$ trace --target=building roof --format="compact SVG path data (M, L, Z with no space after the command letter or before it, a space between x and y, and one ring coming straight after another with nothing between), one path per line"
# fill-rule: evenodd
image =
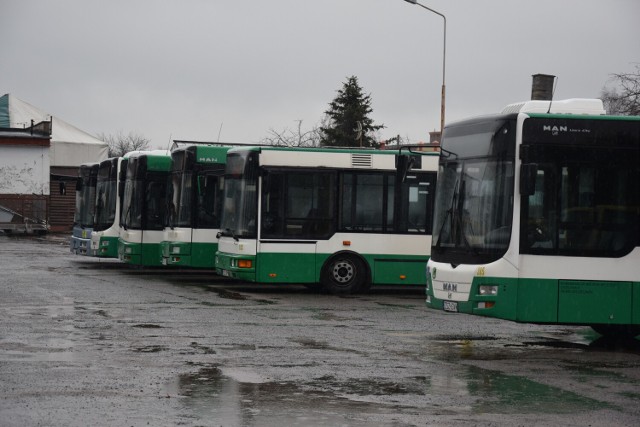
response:
M102 161L108 157L108 146L105 142L57 117L50 114L10 94L5 94L0 99L0 128L26 128L32 125L32 121L36 123L50 120L52 124L51 135L51 166L78 166L83 163Z

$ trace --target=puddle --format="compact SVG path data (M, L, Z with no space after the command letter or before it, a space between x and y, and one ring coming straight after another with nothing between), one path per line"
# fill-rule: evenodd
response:
M226 350L232 350L249 351L253 351L257 349L256 345L252 344L233 344L231 345L225 345L221 346L221 349Z
M326 376L317 379L317 382L326 388L340 394L352 396L382 396L405 395L411 394L421 396L425 396L431 388L431 379L425 376L406 378L401 378L399 382L388 379L376 378L340 380L332 376Z
M601 378L618 383L635 384L636 380L623 374L619 369L636 369L640 368L640 364L630 364L628 360L617 362L613 361L605 362L599 361L591 363L585 360L575 361L564 360L561 365L563 369L577 376L577 381L589 382L593 382L597 379Z
M200 344L196 342L190 342L190 347L204 354L216 354L216 351L209 347Z
M148 346L136 347L132 348L133 351L141 353L157 353L168 350L168 347L164 346L156 345L152 345Z
M289 341L298 344L302 346L306 349L317 350L327 350L339 352L344 352L362 355L367 357L368 353L361 351L353 349L345 348L341 348L332 346L326 342L321 341L317 341L310 338L306 338L290 338Z
M406 304L398 304L388 303L376 302L377 305L385 307L406 309L413 310L414 310L418 307L421 311L422 310L423 306L417 307L416 305Z
M131 326L135 328L152 329L158 329L163 328L162 326L154 324L135 324L137 325L133 325Z
M172 279L171 281L174 285L194 289L199 289L206 292L211 292L217 294L220 298L237 301L250 301L259 304L269 305L278 303L267 299L253 299L250 297L239 292L217 286L211 285L211 281L209 278L197 279L189 277L188 280L176 280L182 283L176 283ZM217 303L208 301L202 301L201 304L209 306L221 306Z
M479 402L473 405L473 411L477 413L499 413L506 414L529 413L553 413L560 414L580 412L613 407L607 403L592 399L555 387L539 383L522 377L503 374L498 372L469 366L468 371L464 378L470 395L480 397Z
M207 290L214 292L221 298L228 299L236 300L240 300L242 301L247 300L247 297L237 292L230 291L226 289L222 288L208 288Z
M559 414L582 413L594 410L612 408L609 404L519 377L471 366L461 368L453 375L432 375L392 378L346 378L330 375L299 382L277 381L249 368L226 368L215 365L204 365L195 372L181 375L165 386L167 397L179 398L185 417L197 426L201 422L212 422L216 425L267 426L324 426L411 425L399 421L428 416L447 415L460 416L472 422L474 415L491 414L511 415L518 414ZM628 396L639 400L640 395Z
M339 316L329 312L319 312L321 313L314 314L312 317L317 320L325 321L344 322L356 320L357 319L340 316Z
M390 410L370 403L353 401L336 395L330 391L318 390L303 384L299 385L288 382L277 382L249 370L221 368L217 366L204 366L195 373L180 375L174 383L167 384L166 388L167 396L180 398L185 418L189 420L189 424L199 425L203 423L217 425L256 426L351 426L355 427L375 425L371 420L371 415L382 414Z
M292 338L288 340L290 341L299 344L305 348L310 349L318 349L323 350L331 348L329 344L325 342L316 341L310 338Z

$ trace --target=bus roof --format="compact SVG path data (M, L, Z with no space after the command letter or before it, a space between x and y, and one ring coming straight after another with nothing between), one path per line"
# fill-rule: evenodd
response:
M136 151L125 154L124 158L132 159L139 158L146 158L148 170L169 171L171 167L171 158L169 150L152 150L150 151Z
M398 149L388 149L382 150L370 148L346 147L315 147L311 148L303 147L291 147L269 146L247 146L245 147L234 147L229 150L229 153L247 151L271 151L296 152L308 153L313 152L326 153L330 153L334 154L339 153L353 154L388 155L397 155L401 151ZM431 152L421 152L420 154L437 156L440 154L435 151Z
M519 113L539 113L562 114L597 115L606 115L601 99L589 99L575 98L573 99L545 101L535 100L516 103L508 105L502 110L502 114Z

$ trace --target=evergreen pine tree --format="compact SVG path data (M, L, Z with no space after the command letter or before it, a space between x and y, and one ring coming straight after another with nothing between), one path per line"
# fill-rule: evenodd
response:
M320 127L322 137L321 146L378 147L379 143L373 138L372 133L384 127L384 125L374 125L373 120L367 116L372 112L370 95L364 95L356 76L352 76L347 79L342 89L338 90L338 96L329 104L330 108L325 113L328 119L325 126ZM358 130L361 126L362 132L358 139Z

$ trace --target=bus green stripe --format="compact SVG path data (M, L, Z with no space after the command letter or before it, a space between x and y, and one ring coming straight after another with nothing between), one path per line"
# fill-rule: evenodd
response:
M261 253L256 256L247 256L218 253L218 267L233 274L232 276L246 280L268 283L318 283L320 279L322 266L334 254L296 253ZM426 281L426 264L429 258L425 256L381 255L362 255L369 267L373 284L405 285L424 285ZM253 269L232 267L232 260L240 260L252 260L253 264Z

